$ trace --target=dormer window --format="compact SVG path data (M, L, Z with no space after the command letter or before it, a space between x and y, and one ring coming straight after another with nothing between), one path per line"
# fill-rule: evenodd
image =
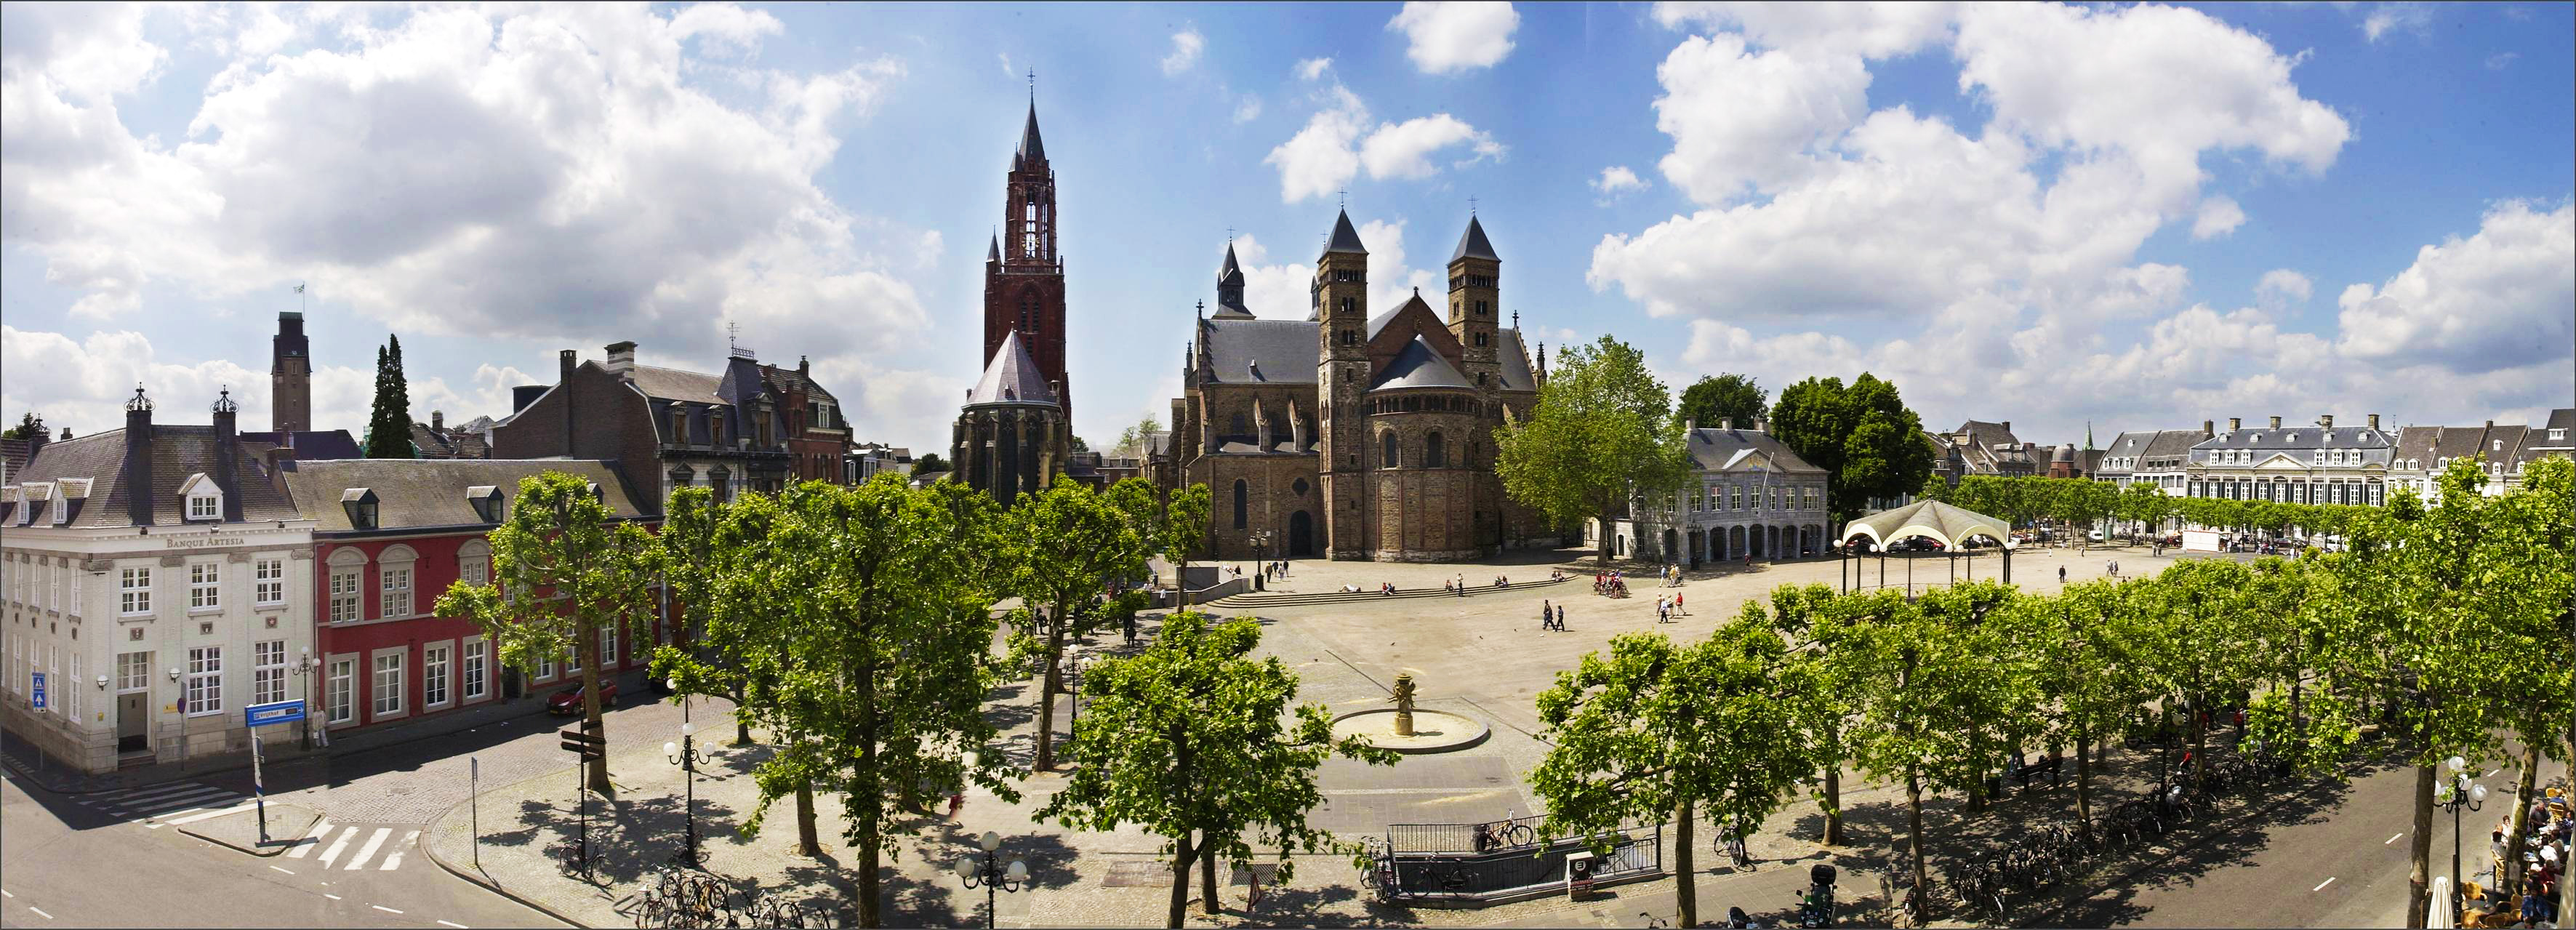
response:
M346 488L341 501L351 529L364 531L379 529L379 500L369 488Z
M594 502L604 505L604 491L601 485L594 482L586 485L587 493Z
M53 484L44 482L32 482L23 486L21 491L24 501L18 521L20 525L35 525L41 522L46 511L48 504L53 498Z
M498 486L469 486L466 496L480 519L485 523L498 524L506 514L505 498Z
M217 521L223 518L223 505L220 488L204 473L196 473L181 483L180 490L184 500L184 519L188 521Z

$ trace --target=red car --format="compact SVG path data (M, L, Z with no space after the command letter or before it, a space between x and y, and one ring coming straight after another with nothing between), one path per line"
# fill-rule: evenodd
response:
M559 692L549 698L547 708L550 714L565 716L579 715L583 713L583 689L578 686ZM617 696L617 686L614 680L602 680L601 685L601 701L603 709L613 706Z

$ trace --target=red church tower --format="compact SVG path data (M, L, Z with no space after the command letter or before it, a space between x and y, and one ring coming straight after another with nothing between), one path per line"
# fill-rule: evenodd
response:
M1063 264L1057 248L1056 182L1044 151L1032 100L1021 141L1008 171L1003 230L988 247L984 304L983 365L989 368L1007 336L1016 332L1045 379L1052 383L1068 424L1071 420L1070 381L1065 372L1065 290Z

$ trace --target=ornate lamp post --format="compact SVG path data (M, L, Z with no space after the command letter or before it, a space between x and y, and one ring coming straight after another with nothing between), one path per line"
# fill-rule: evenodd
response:
M988 831L980 836L981 860L971 854L958 860L955 869L969 889L984 887L988 893L986 928L990 930L994 927L998 891L1016 892L1025 889L1029 873L1024 861L1015 859L999 872L994 869L1002 838L995 832Z
M679 743L665 742L664 750L670 762L683 768L685 789L684 814L685 844L682 860L692 866L702 865L698 850L698 838L694 824L694 777L696 765L711 759L708 755L694 748L694 724L688 720L688 705L686 694L681 694L684 720L681 730L682 739ZM670 688L677 693L681 683L676 676L669 680Z
M2472 811L2480 810L2488 794L2486 786L2474 783L2466 772L2467 762L2462 756L2454 755L2444 762L2449 771L2446 781L2436 787L2435 798L2437 804L2452 813L2454 820L2454 847L2452 859L2451 890L2454 908L2452 912L2456 921L2464 899L2460 883L2460 814L2463 808Z
M1263 567L1262 577L1266 580L1266 571L1270 546L1274 538L1274 533L1271 529L1252 531L1249 538L1259 555Z

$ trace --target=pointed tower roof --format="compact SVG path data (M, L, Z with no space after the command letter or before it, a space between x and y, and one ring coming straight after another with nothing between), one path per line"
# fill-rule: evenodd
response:
M1044 152L1033 99L1029 107L1023 137L1014 158L1021 163L1042 162L1046 159Z
M1245 285L1245 277L1240 267L1233 244L1229 243L1218 276L1219 287L1239 287Z
M998 236L996 233L988 243L988 251L987 262L998 262L1000 258L998 247Z
M1053 406L1058 404L1054 394L1026 347L1019 339L1017 330L1007 335L977 384L970 392L966 403L968 407L996 404L1023 404Z
M1344 210L1339 213L1329 241L1324 251L1325 254L1339 253L1368 254L1368 250L1364 246Z
M1475 258L1498 261L1499 257L1494 251L1479 221L1473 215L1450 261L1454 262L1466 258Z

